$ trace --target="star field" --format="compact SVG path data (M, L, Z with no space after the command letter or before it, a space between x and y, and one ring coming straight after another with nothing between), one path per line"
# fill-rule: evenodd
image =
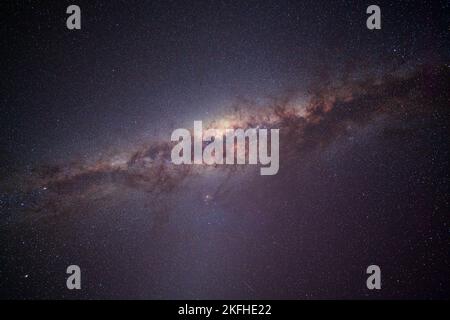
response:
M1 30L2 69L0 139L0 297L6 299L95 299L99 298L192 299L448 299L449 274L448 167L449 71L448 2L378 1L382 14L382 30L368 30L366 25L368 1L113 1L75 1L81 9L81 30L66 29L68 1L24 1L1 4L7 17ZM245 166L213 167L170 164L170 133L177 128L189 128L194 120L203 120L211 126L225 120L233 126L280 128L280 172L273 176L261 176L258 169ZM73 263L82 269L82 290L67 291L65 269ZM366 267L372 264L381 266L383 288L373 291L366 289Z

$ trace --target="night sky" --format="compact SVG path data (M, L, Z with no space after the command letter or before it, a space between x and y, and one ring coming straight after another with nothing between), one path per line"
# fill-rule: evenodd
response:
M449 144L450 67L449 22L449 1L136 1L19 1L1 2L0 121L0 299L94 299L105 298L170 299L442 299L450 297ZM178 128L192 128L195 119L214 127L229 126L243 128L257 127L280 128L280 171L274 176L260 176L258 167L246 165L216 166L171 164L171 132ZM72 264L81 266L82 290L66 289L66 268ZM81 7L81 30L66 29L66 8L73 3ZM381 7L382 30L368 30L366 8L373 3ZM368 290L366 268L373 264L381 266L382 290Z

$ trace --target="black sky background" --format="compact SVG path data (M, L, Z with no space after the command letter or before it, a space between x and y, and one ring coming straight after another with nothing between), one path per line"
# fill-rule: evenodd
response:
M121 138L134 137L144 130L154 127L158 118L177 119L213 111L237 96L253 97L265 94L278 94L287 89L307 89L310 82L323 75L346 74L350 71L367 68L382 69L409 61L421 63L434 59L445 52L447 30L445 21L448 4L435 2L389 1L380 4L384 9L382 30L370 33L365 27L367 2L361 1L288 1L274 2L266 1L226 2L90 1L78 3L83 10L82 31L74 32L65 29L65 10L72 2L19 1L3 3L6 21L2 25L2 66L4 93L2 99L2 155L20 155L8 160L15 163L23 158L41 158L50 153L52 158L62 153L94 151L93 143L110 144Z

